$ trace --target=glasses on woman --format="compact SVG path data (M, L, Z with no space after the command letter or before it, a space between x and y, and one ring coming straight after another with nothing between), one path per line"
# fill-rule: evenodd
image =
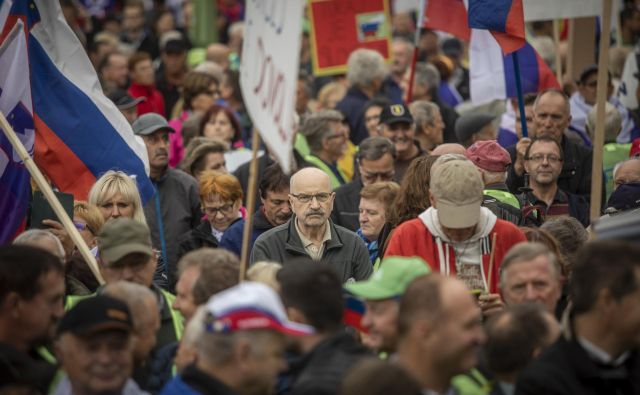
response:
M234 205L233 203L229 203L222 206L216 207L202 207L203 211L207 214L207 216L213 217L219 213L219 212L223 214L224 215L228 215L232 213Z
M93 234L95 234L93 230L91 228L87 223L77 221L73 221L73 223L75 227L78 231L82 231L87 230Z

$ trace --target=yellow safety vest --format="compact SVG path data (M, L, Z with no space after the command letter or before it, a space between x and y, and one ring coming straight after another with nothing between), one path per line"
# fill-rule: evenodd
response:
M307 155L304 160L323 171L329 176L331 184L332 189L334 190L342 185L340 181L329 166L319 158L313 155ZM348 179L338 167L338 171L342 177L345 181Z

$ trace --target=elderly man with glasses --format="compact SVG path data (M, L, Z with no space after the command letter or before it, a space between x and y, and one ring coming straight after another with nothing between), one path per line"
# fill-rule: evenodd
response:
M589 204L583 196L573 194L560 189L558 182L563 166L563 151L559 143L551 137L535 137L527 149L524 159L524 166L526 171L530 176L530 192L523 193L518 196L522 207L525 224L532 225L539 225L547 219L563 216L570 216L576 218L586 227L589 223Z
M318 168L305 168L294 174L291 179L289 198L294 215L288 222L264 233L254 243L250 263L266 260L279 262L285 265L290 264L294 258L307 256L316 261L322 261L334 267L343 281L367 279L372 272L372 267L367 250L362 240L354 233L333 223L329 217L332 211L335 195L332 191L329 176Z

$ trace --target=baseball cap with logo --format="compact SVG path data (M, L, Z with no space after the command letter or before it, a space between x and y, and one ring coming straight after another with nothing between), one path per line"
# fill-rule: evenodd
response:
M413 118L410 112L408 107L404 104L392 104L384 107L380 115L380 123L389 125L401 122L409 123L413 123Z
M384 259L379 269L367 280L347 284L345 287L348 291L359 297L369 300L380 300L394 298L403 295L408 285L416 278L423 275L429 274L431 271L427 263L419 257L390 257Z
M132 128L135 135L142 136L149 135L156 132L161 130L165 130L173 134L175 131L168 123L166 119L162 116L158 114L154 113L146 113L137 118L132 125Z
M127 255L133 253L142 253L151 256L153 252L152 247L150 233L147 226L135 220L128 218L117 218L109 221L104 225L98 237L98 246L100 257L110 263L116 262Z
M436 165L432 170L430 185L430 191L435 199L438 218L441 225L453 229L468 228L475 225L479 222L483 194L484 184L477 168L467 159L449 161Z
M246 281L238 285L212 296L206 306L209 317L205 322L205 331L217 333L231 333L239 331L264 330L273 330L285 334L297 336L308 335L314 333L314 329L310 326L289 321L279 296L273 289L261 283Z
M465 152L465 156L470 160L478 167L484 170L492 172L505 172L511 163L511 159L508 152L493 140L487 141L479 141L470 146Z
M130 312L125 303L111 297L103 295L97 295L80 301L62 317L57 328L57 334L60 335L67 332L83 337L92 335L96 333L111 330L118 330L126 332L132 332L132 320Z

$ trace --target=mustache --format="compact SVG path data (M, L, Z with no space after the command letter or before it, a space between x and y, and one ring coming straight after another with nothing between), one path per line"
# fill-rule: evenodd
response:
M154 151L154 155L157 156L161 155L168 156L168 151L165 149L159 148Z

